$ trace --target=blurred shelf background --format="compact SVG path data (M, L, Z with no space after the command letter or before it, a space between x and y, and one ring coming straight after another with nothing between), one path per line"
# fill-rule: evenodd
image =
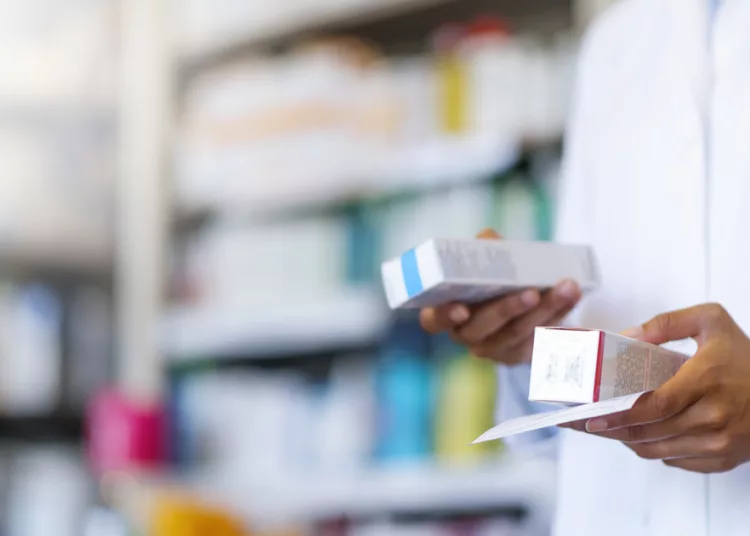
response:
M386 48L419 47L421 42L437 27L448 22L464 22L477 15L500 14L516 27L541 29L546 31L570 28L574 19L573 2L566 0L497 0L352 0L344 2L327 1L317 2L295 2L282 12L260 4L255 12L238 10L223 20L220 15L206 17L204 13L194 19L185 17L178 31L178 49L184 65L193 72L260 50L271 50L322 35L352 35L378 44Z
M576 46L575 3L546 1L420 0L293 2L281 9L273 2L193 2L177 15L173 139L165 150L170 160L169 289L159 340L169 387L171 477L123 477L105 493L132 520L157 519L159 499L175 489L259 529L340 534L454 534L543 535L554 505L554 464L544 459L521 460L507 456L501 445L468 446L494 422L497 397L494 366L472 358L445 337L428 337L412 316L387 312L380 285L379 263L433 236L470 236L491 225L513 239L550 239L563 134Z
M506 459L503 463L467 468L424 466L411 466L362 471L349 474L327 474L303 476L286 482L274 481L250 484L240 479L219 480L203 474L181 477L130 475L115 476L107 482L107 494L124 510L130 511L132 516L139 519L145 518L143 495L169 489L188 490L205 500L240 513L243 518L255 524L272 525L280 520L311 523L334 519L344 519L351 523L361 523L382 518L436 520L477 516L505 516L530 529L542 530L550 520L554 506L555 471L553 462L529 459Z
M548 460L511 458L500 445L469 447L468 443L493 423L497 397L494 367L469 357L446 338L425 336L411 315L392 315L385 307L379 282L379 262L433 236L469 236L490 225L519 240L551 237L563 131L581 24L608 0L119 0L10 0L0 4L0 81L0 379L0 533L9 536L121 536L133 526L147 536L200 534L274 536L513 535L543 535L553 507L554 469ZM134 477L137 468L160 471L170 477Z
M87 509L97 499L94 482L87 470L84 451L86 406L93 394L113 380L113 313L115 229L114 198L117 146L118 1L114 0L76 0L62 4L49 0L12 1L0 2L0 32L4 37L0 56L0 152L3 161L0 171L0 533L8 536L39 535L79 536Z
M384 307L382 297L371 291L353 291L340 295L325 296L303 303L269 304L265 306L254 306L247 309L185 310L171 312L165 323L164 352L177 363L206 360L263 359L276 357L323 354L372 347L381 340L389 319Z
M0 415L0 441L7 443L17 442L22 443L82 443L84 438L84 421L82 413L69 412L63 415L63 413L29 417L9 417Z

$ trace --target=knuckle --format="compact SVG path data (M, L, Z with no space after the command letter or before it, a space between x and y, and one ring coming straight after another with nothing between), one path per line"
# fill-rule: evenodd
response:
M654 460L663 458L665 456L661 456L659 451L661 450L657 443L653 444L647 445L639 445L632 447L634 451L640 458L648 460Z
M509 339L516 341L522 340L530 336L530 332L529 327L522 323L514 323L508 326L507 331Z
M494 311L494 316L499 320L505 322L514 318L522 314L524 310L524 306L520 296L513 296L500 300L497 305Z
M479 232L476 236L476 238L481 239L502 239L501 235L493 228L486 228Z
M709 364L700 372L700 381L704 383L706 387L714 387L722 384L725 378L723 367L721 365L713 364Z
M719 428L724 426L728 421L729 417L729 413L726 407L722 405L712 405L707 411L706 419L707 423L710 427Z
M476 335L466 328L463 328L459 330L453 330L453 341L466 346L477 346L481 345L483 339Z
M554 292L550 292L547 296L547 299L542 301L542 306L549 312L555 312L560 311L567 307L571 306L571 299L568 297L560 295Z
M718 321L726 318L727 314L726 310L721 304L717 303L710 303L705 306L705 316L707 320L714 321Z
M441 331L437 325L435 321L436 314L437 314L435 309L421 309L419 316L419 320L421 325L424 330L430 333L436 334Z
M482 346L473 346L469 348L472 355L479 358L488 359L491 357L486 347Z
M671 313L666 313L657 316L648 323L647 322L646 328L653 327L656 332L661 333L669 333L674 323L674 319Z
M484 322L499 330L505 327L509 319L513 317L513 313L509 309L508 305L503 300L493 305L488 309L483 317Z
M494 348L490 345L485 344L481 344L470 347L470 351L474 356L485 359L493 359L498 352L496 348Z
M634 426L627 429L627 440L625 441L632 442L637 442L642 441L645 436L645 432L644 427L640 426Z
M672 406L672 401L668 398L654 393L650 400L650 408L655 414L660 415L665 415L669 413Z
M707 447L708 454L720 457L728 456L731 452L732 448L732 442L731 437L727 434L720 434L708 440Z

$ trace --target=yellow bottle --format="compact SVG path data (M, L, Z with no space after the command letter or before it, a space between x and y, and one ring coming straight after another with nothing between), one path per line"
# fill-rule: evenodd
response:
M241 522L232 516L216 508L205 505L193 499L172 497L162 497L156 503L153 511L149 533L150 536L248 536L249 532L245 530Z
M438 31L434 39L436 52L435 65L436 70L438 113L440 130L444 133L451 134L463 134L469 129L469 104L468 71L466 63L459 53L458 46L463 34L463 29L455 26L448 26Z
M484 461L492 454L497 452L497 445L490 443L478 445L470 444L479 436L493 426L497 384L495 367L489 363L469 356L464 356L449 359L442 365L436 419L436 453L439 461L451 464L468 465Z

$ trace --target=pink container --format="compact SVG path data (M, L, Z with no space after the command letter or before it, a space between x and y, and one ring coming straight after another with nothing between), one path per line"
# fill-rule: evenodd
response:
M94 471L100 474L113 471L138 470L149 470L157 468L163 464L167 455L166 440L167 433L165 409L161 403L147 404L131 399L117 389L108 389L94 397L88 409L87 428L88 450L91 465Z

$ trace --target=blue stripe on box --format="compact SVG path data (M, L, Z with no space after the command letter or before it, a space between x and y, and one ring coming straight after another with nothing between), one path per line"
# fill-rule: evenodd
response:
M423 292L424 288L420 274L417 259L416 250L412 249L402 255L401 261L402 273L408 297L411 298Z

